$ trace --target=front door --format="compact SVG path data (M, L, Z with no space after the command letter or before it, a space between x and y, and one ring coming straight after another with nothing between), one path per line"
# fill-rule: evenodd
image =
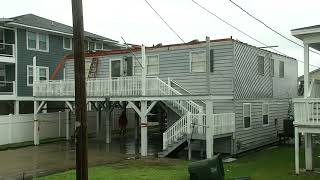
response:
M120 77L122 73L121 74L122 70L122 66L121 61L120 59L113 59L115 60L111 60L111 69L110 67L111 75L110 73L111 77Z

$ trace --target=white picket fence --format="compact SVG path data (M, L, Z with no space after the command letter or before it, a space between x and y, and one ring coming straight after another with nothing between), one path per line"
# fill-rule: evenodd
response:
M0 145L25 142L28 141L33 141L34 134L34 125L33 114L25 114L13 115L0 115ZM38 118L40 123L40 139L54 138L59 137L66 137L66 117L67 117L65 112L56 112L54 113L44 113L38 114ZM88 112L88 133L94 133L96 130L96 112ZM69 122L70 126L69 125L70 135L74 132L74 121L70 120Z

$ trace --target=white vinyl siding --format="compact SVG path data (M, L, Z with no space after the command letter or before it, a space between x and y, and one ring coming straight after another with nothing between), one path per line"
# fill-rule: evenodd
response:
M72 50L72 38L67 37L63 37L63 48L66 50Z
M193 72L206 72L206 52L204 51L199 51L197 52L190 52L190 71Z
M49 36L47 34L39 33L38 33L27 31L27 49L30 50L34 50L38 51L49 52Z
M147 56L146 59L147 75L158 75L159 73L159 57L158 55L155 55L151 56ZM139 76L137 75L141 75L142 71L142 67L141 66L142 62L142 58L140 57L136 57L134 61L134 75Z
M279 66L279 76L280 78L284 78L284 62L282 61L280 61Z
M258 56L257 61L258 74L262 76L264 75L264 57L262 56Z
M262 113L263 125L268 125L269 123L269 104L262 104Z
M251 126L251 103L243 103L243 125L244 129L249 129Z
M37 73L37 77L39 81L42 81L49 80L49 67L39 66L37 66L36 69ZM33 86L33 66L29 65L27 65L27 86Z

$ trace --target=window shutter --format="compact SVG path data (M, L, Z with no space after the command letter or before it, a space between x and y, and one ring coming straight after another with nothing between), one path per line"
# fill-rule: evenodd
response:
M130 57L128 57L126 58L127 66L127 76L132 76L133 72L132 74L132 64L133 66L132 59L134 58Z
M210 59L209 64L210 62L209 66L210 68L210 72L213 72L214 70L214 51L212 48L210 51Z
M273 77L274 77L274 59L270 59L270 76Z
M282 61L280 61L279 66L279 76L280 78L284 78L284 62Z
M258 56L258 74L260 75L264 75L264 57L262 56Z

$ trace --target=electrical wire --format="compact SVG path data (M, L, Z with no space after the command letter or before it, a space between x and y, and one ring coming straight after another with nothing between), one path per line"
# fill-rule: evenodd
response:
M269 26L261 20L256 17L247 11L239 5L234 2L235 1L230 0L229 1L244 12L251 17L262 24L267 28L269 29L283 38L295 44L296 45L301 47L304 48L304 46L292 40L279 32L273 28ZM310 51L316 54L320 55L320 53L311 49L310 50Z
M183 43L186 43L176 31L163 19L165 18L162 18L162 17L152 6L147 0L144 0L148 5L158 16L167 26Z
M218 16L211 11L206 8L194 0L191 1L193 2L201 8L210 14L214 16L226 24L230 26L244 35L257 42L267 47L271 47L269 48L276 52L284 56L291 57L282 52L269 46L261 41L260 41L257 39L253 37L247 33L234 26L230 23ZM311 66L318 68L320 68L320 67L315 65L309 64ZM302 63L303 63L305 62L297 59L296 60Z
M137 59L137 61L143 70L143 67L141 63L138 59L137 57L132 50L131 47L129 47L127 43L123 37L121 35L121 38L124 42L128 50L129 49L131 53L131 55L132 53L135 59L136 61Z

